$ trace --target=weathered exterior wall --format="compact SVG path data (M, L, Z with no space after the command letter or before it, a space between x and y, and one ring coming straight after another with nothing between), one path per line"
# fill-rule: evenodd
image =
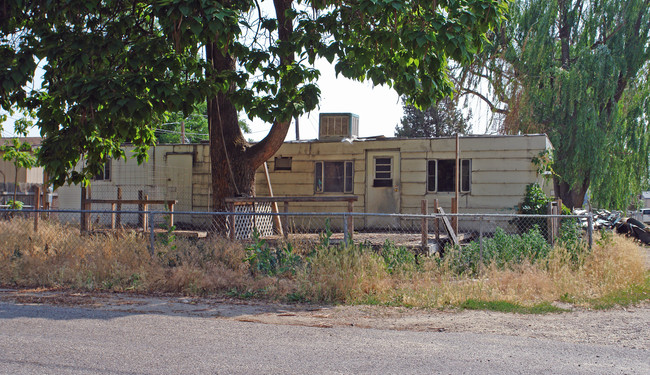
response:
M352 142L286 142L268 162L269 174L274 196L313 196L346 195L342 193L316 193L314 186L315 163L319 161L351 161L353 166L353 192L348 194L359 196L354 206L355 212L377 213L373 207L394 207L394 213L420 213L421 199L427 199L432 213L433 200L438 198L440 206L449 213L454 192L427 192L427 160L455 158L455 137L428 139L391 139L360 140ZM531 159L551 146L546 135L525 135L521 136L469 136L460 138L460 159L471 159L471 187L469 192L460 193L459 208L460 213L476 213L513 212L523 198L526 185L538 181L550 195L552 185L537 174ZM99 199L115 199L118 186L122 187L124 199L135 199L140 189L152 199L178 199L177 211L209 211L211 206L211 186L209 148L207 144L163 145L149 149L149 161L139 166L133 158L111 162L111 180L92 181L92 197ZM373 183L372 158L383 155L393 155L393 170L398 173L393 176L393 186L384 187L388 195L370 194ZM327 211L340 212L348 210L345 202L337 203L291 203L291 212ZM80 189L73 186L58 189L60 208L80 208ZM269 191L263 166L256 173L256 196L269 196ZM275 157L292 157L291 170L275 170ZM382 205L368 199L377 196L395 197L396 205ZM357 222L359 228L365 224Z
M400 213L420 213L421 199L428 199L431 207L434 199L449 213L454 192L428 192L426 187L427 173L427 161L434 159L455 159L455 137L430 139L391 139L348 142L286 142L274 156L292 157L292 170L275 171L273 157L268 162L270 178L274 194L278 196L287 195L309 196L328 195L342 195L342 193L314 193L314 162L319 161L354 161L354 194L360 198L355 205L355 212L369 212L368 207L373 206L372 202L366 202L368 188L372 183L366 170L366 156L369 152L380 151L390 152L399 151L399 165L400 175L395 177L397 184L393 188L399 191ZM460 194L459 209L460 213L501 212L513 212L523 197L526 185L536 181L542 184L547 193L551 194L551 183L538 176L531 159L552 146L545 135L528 135L524 136L473 136L460 138L460 159L471 159L471 191ZM306 203L292 205L292 211L307 211L329 209L336 211L344 210L344 204L328 205ZM263 168L257 172L257 196L269 195Z
M18 183L43 183L43 167L35 167L28 169L22 168L18 168ZM1 159L3 153L0 153L0 183L13 184L15 180L16 174L16 170L14 165L9 161L5 161Z

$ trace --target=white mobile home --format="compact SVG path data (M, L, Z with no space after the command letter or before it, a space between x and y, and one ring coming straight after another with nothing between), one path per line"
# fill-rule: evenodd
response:
M285 142L268 163L270 181L274 196L303 196L307 197L353 195L358 197L353 211L365 213L420 213L421 201L438 199L440 206L449 212L455 192L456 137L424 139L384 138L355 138L359 120L349 114L329 114L321 118L321 140ZM552 194L550 182L545 184L531 160L552 146L545 134L511 136L491 135L460 137L460 196L458 204L460 213L484 213L513 212L522 200L528 184L539 182L548 194ZM136 199L140 190L151 199L178 200L176 211L211 211L211 185L208 144L203 144L158 145L150 150L148 163L138 166L132 158L127 161L108 161L106 173L92 182L92 199L115 199L117 186L123 191L122 199ZM335 212L347 210L347 203L324 203L305 202L291 204L291 212ZM79 187L65 187L59 190L60 207L79 208ZM400 224L396 220L376 217L354 222L357 228L389 224ZM268 196L269 192L264 167L257 171L256 196Z
M456 141L454 137L446 138L416 139L381 138L334 141L286 142L268 163L271 186L275 195L307 196L356 195L359 199L355 204L355 211L369 213L420 213L422 199L438 199L440 205L449 213L452 199L455 195L455 171ZM537 182L544 186L542 177L538 175L531 159L552 146L544 134L516 136L464 136L460 138L460 195L458 204L460 213L483 213L514 212L523 198L526 185ZM293 211L322 211L327 210L344 211L344 202L337 207L328 204L306 203L301 206L292 203ZM268 195L264 171L260 170L257 176L257 196ZM365 225L386 224L384 218L369 218ZM552 183L546 183L544 187L547 193L551 193ZM372 221L381 220L381 224Z

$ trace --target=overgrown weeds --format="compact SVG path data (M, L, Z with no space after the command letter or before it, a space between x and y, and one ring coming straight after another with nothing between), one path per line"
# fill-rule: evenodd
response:
M23 287L60 287L98 290L181 293L195 295L222 295L290 301L392 305L435 308L448 307L498 309L515 312L543 312L556 311L551 304L556 301L599 308L633 303L650 299L650 278L638 245L610 234L600 237L591 250L581 241L567 242L560 239L557 246L551 248L535 227L520 236L497 231L491 239L484 240L483 245L475 244L447 251L445 257L417 257L408 249L387 242L378 250L364 244L335 244L326 230L321 236L320 243L306 247L288 243L270 244L257 236L248 247L222 239L194 240L174 237L172 231L159 237L153 258L149 253L147 240L137 233L122 232L118 235L79 235L78 228L44 221L36 234L28 221L17 219L0 222L0 284Z

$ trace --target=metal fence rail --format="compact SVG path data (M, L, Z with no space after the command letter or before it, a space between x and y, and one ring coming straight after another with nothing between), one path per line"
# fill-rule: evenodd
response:
M353 242L378 247L387 242L429 254L442 251L447 246L475 243L483 249L484 241L502 234L517 236L537 235L551 245L564 238L569 231L590 246L593 241L594 224L592 215L461 214L386 214L335 212L289 212L273 213L266 209L256 211L216 212L79 210L0 210L0 246L9 246L12 242L39 232L52 238L65 236L67 242L82 241L88 236L102 236L127 232L135 234L147 241L152 255L157 247L166 245L170 236L198 241L207 237L224 237L243 241L260 238L270 242L295 242L316 243L325 233L332 242ZM121 220L119 227L115 226L115 215L124 215L132 220ZM232 233L234 222L237 233ZM82 220L90 224L81 226ZM265 228L258 228L261 222Z

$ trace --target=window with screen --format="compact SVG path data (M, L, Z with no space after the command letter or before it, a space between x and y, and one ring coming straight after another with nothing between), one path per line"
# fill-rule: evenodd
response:
M437 160L429 160L427 163L427 191L432 192L455 192L455 159L439 159ZM471 159L460 159L460 192L470 192L471 188Z
M315 192L322 193L334 192L343 193L353 193L353 161L320 161L315 163L315 177L314 186Z
M104 180L109 181L111 178L111 159L107 158L102 171L94 176L93 176L92 180Z

